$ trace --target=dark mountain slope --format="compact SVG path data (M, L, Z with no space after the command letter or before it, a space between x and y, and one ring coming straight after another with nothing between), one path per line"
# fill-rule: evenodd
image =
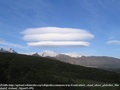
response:
M103 70L90 68L74 65L66 63L65 63L47 58L30 56L22 55L18 54L4 53L0 53L0 83L33 83L38 84L36 83L42 84L46 83L47 84L63 84L84 83L88 83L89 80L89 83L98 83L96 82L105 83L120 83L120 75L116 73L112 72L110 72ZM64 90L62 89L64 88L60 89L58 90Z

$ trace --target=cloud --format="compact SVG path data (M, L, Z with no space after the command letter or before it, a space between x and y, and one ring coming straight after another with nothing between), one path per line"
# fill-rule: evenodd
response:
M107 42L107 44L116 45L120 45L120 40L111 40Z
M24 34L23 39L26 40L28 45L31 46L37 47L42 46L89 46L90 43L85 41L92 39L93 37L94 39L94 35L90 33L86 30L73 28L68 28L52 27L44 27L40 28L31 28L27 29L20 33Z
M0 45L8 46L11 47L16 48L20 48L24 49L26 48L22 46L17 44L4 41L5 40L0 40Z
M6 42L2 44L13 47L25 49L26 47L13 43Z
M29 46L33 46L37 47L42 46L89 46L89 43L88 42L80 41L42 41L40 42L32 42L28 43Z

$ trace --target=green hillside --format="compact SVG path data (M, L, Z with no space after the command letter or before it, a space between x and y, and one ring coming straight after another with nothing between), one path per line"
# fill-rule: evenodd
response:
M110 72L98 69L84 67L70 64L61 62L56 60L54 60L47 58L31 56L17 54L5 53L0 53L0 83L22 84L61 84L90 84L88 83L94 84L99 83L97 84L112 83L110 84L118 83L119 85L120 81L120 74L112 72ZM35 89L33 90L42 90L40 89L47 90L81 90L79 89L88 90L119 90L119 87L80 87L35 87Z

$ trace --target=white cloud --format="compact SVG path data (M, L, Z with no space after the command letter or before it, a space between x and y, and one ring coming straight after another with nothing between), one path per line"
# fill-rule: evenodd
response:
M65 33L61 34L63 33L58 34L60 33L48 33L44 34L40 34L26 35L24 36L23 39L29 41L49 41L50 40L54 41L58 40L56 41L61 40L59 41L63 40L61 41L72 40L87 40L92 38L93 36L91 34L87 33L69 33L63 34Z
M80 46L89 46L89 42L86 42L86 40L90 40L90 39L94 38L94 35L90 33L86 30L73 28L67 28L51 27L44 27L40 28L33 28L27 29L22 32L23 35L24 33L23 39L29 42L27 44L30 46L36 46L34 47L39 46L77 46L75 45Z
M107 44L118 45L120 45L120 40L111 40L107 42Z
M22 46L17 44L8 42L1 40L0 43L1 45L8 46L14 48L20 48L24 49L26 48Z
M21 48L25 49L26 47L13 43L5 42L4 45L5 45L17 48Z
M34 42L26 43L30 46L34 46L36 47L43 46L89 46L89 42L79 41L42 41L38 42Z

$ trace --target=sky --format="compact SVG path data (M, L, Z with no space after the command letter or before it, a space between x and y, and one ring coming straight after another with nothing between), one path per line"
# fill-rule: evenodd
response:
M113 57L120 58L120 24L120 0L0 0L0 48L14 48L16 52L23 53L27 53L40 52L46 50L51 50L56 51L62 53L77 53L85 55L104 56L108 56Z

